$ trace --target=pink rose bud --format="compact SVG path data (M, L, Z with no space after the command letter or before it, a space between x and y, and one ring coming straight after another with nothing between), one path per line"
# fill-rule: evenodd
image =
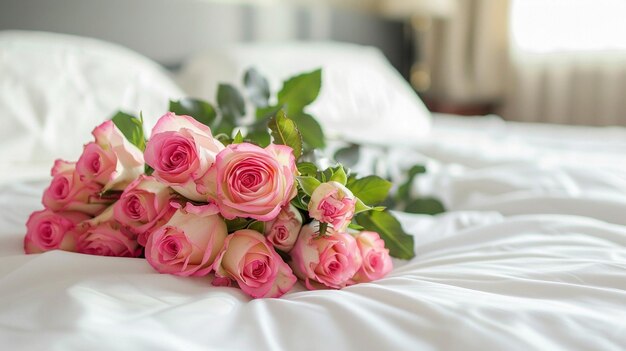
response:
M390 256L389 255L389 250L385 248L385 243L376 232L363 231L355 237L362 259L362 265L353 278L353 282L368 282L382 278L388 274L393 268L393 264Z
M302 227L297 241L290 253L292 260L290 264L297 276L304 280L307 289L314 289L326 287L335 289L339 289L351 284L351 279L359 269L361 265L361 258L356 241L350 234L343 232L338 232L328 227L325 237L319 235L319 223L313 222Z
M303 220L301 215L297 208L290 204L281 210L276 218L265 225L265 235L275 248L288 253L293 247L301 229Z
M349 189L337 182L331 181L319 185L313 192L308 206L309 214L311 217L321 222L331 224L336 231L344 231L354 215L356 202L356 198Z
M175 207L170 206L170 201L172 196L170 188L166 185L158 181L153 177L142 175L130 184L124 191L120 199L114 204L114 216L116 220L130 231L138 235L138 241L140 245L145 246L150 233L155 229L166 223L176 211Z
M44 252L57 249L68 251L75 251L76 242L76 237L78 233L78 224L83 221L90 219L91 217L83 213L77 212L60 212L56 213L49 210L42 210L31 214L26 224L27 228L27 233L24 240L24 250L27 254Z
M52 174L53 178L50 185L44 192L42 202L45 207L56 212L61 211L77 211L93 215L97 214L103 211L108 205L107 201L101 200L98 195L102 189L100 185L93 183L82 183L75 172L75 163L57 160L52 170Z
M280 211L296 194L297 189L294 185L296 167L292 149L288 146L271 144L264 149L258 146L248 143L232 144L218 154L216 159L217 189L216 201L223 216L228 219L233 219L237 217L247 217L262 221L269 221L274 219Z
M263 235L253 230L245 229L234 232L226 238L223 248L214 264L217 278L228 278L236 281L243 291L254 298L269 297L274 298L279 297L291 289L297 280L292 271Z
M178 208L176 212L167 223L152 233L147 241L145 252L146 259L157 272L185 276L203 276L209 274L215 259L219 252L227 235L227 227L223 219L219 215L216 205L193 206L190 202L183 208ZM172 205L180 207L176 202Z
M95 142L88 143L84 148L83 152L76 165L76 171L82 181L86 183L94 182L103 186L103 190L122 190L131 182L144 172L144 161L142 152L125 138L121 131L117 128L113 122L109 120L94 129L92 133L95 138Z
M146 146L145 155L146 163L154 169L153 177L170 186L177 192L194 201L206 201L208 197L215 194L215 174L209 172L215 161L216 155L225 147L212 136L210 128L200 123L190 116L179 116L170 112L161 117L153 129L151 137Z
M77 252L85 254L103 256L128 257L138 257L142 251L136 240L134 235L124 230L122 226L113 219L113 205L97 217L82 223L84 232L78 236L77 245Z

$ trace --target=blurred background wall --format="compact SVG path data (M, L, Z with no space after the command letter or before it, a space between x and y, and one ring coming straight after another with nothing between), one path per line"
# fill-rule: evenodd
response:
M413 86L433 111L469 114L497 113L510 120L591 125L626 125L626 100L622 97L626 82L626 1L620 0L259 0L253 1L177 0L1 0L0 5L0 29L21 29L51 31L95 37L127 46L173 69L192 53L237 42L266 41L323 40L345 41L378 47Z

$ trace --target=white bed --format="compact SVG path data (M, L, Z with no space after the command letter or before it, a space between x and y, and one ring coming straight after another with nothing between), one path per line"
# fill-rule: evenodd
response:
M251 300L237 289L212 287L207 278L181 278L157 273L144 260L90 256L58 251L35 255L23 255L22 243L27 215L40 208L40 195L49 180L40 165L48 160L41 156L28 162L4 162L3 166L0 186L0 341L6 350L114 350L205 350L209 349L298 350L338 349L367 350L623 350L626 346L626 129L615 128L564 127L507 123L496 117L469 118L435 115L430 132L414 139L410 146L393 143L386 158L391 173L417 162L426 162L430 172L418 181L421 191L440 197L450 211L435 217L397 213L406 231L415 236L416 257L410 261L394 260L395 268L389 276L374 283L361 284L338 291L304 291L300 285L281 299ZM365 147L366 155L381 155L380 146ZM174 85L157 94L181 93ZM143 82L151 82L151 77L166 78L152 71ZM1 123L11 121L5 108ZM0 145L5 152L15 145L6 143Z

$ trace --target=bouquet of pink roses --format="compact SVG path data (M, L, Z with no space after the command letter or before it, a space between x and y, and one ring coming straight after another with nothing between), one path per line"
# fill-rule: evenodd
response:
M34 212L28 220L24 247L26 253L38 253L57 249L93 255L128 257L144 257L157 272L185 276L213 276L212 285L238 287L252 297L279 297L292 288L299 277L308 289L330 288L337 289L356 283L371 281L385 276L392 268L391 256L409 258L413 256L413 242L393 216L378 204L385 200L392 183L375 176L357 177L339 164L321 170L311 161L314 149L326 146L322 129L304 109L317 97L321 84L321 69L288 79L275 99L271 98L267 81L252 68L245 74L244 83L255 110L253 121L245 120L246 101L235 87L225 84L219 86L216 107L204 101L189 99L170 102L170 111L159 119L146 141L142 119L120 112L93 130L94 140L85 145L82 155L76 162L57 160L51 171L53 179L43 195L44 210Z

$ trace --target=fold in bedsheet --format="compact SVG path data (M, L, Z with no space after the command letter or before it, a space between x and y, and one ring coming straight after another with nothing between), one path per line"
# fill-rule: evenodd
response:
M397 268L387 277L375 283L358 285L339 291L292 292L283 298L249 301L239 290L211 287L207 279L191 279L155 274L144 261L136 259L114 259L59 252L28 256L11 255L0 258L0 339L13 349L81 349L89 345L93 349L123 349L131 345L133 349L169 350L240 349L498 349L517 350L540 349L622 349L626 342L624 332L626 289L626 228L579 217L547 216L528 216L502 220L497 223L463 230L439 239L435 237L417 248L417 258ZM436 220L432 228L417 235L439 235Z

